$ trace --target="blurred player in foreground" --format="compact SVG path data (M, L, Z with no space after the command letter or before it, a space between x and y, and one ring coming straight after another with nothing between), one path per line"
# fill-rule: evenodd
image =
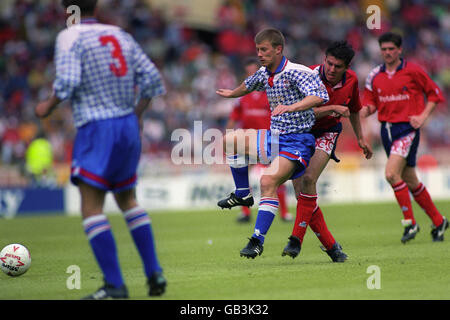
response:
M385 169L385 176L388 182L392 186L397 201L403 213L404 218L402 222L404 231L401 242L405 243L414 238L420 229L414 218L409 191L413 196L415 200L432 220L431 236L433 241L444 241L444 231L448 228L449 223L436 208L426 188L418 179L415 168L417 153L420 137L420 130L438 103L445 101L441 91L421 67L402 58L402 39L400 35L393 33L385 33L378 39L384 63L373 69L369 74L366 80L361 115L366 117L378 110L378 119L381 123L381 137L388 159ZM424 95L427 101L426 105Z
M315 111L317 119L311 131L315 138L315 151L305 172L302 176L293 180L293 184L298 200L296 218L292 234L287 245L282 254L294 258L299 254L306 230L309 225L323 245L322 249L329 255L334 262L344 262L347 258L340 245L334 238L328 229L321 210L317 203L316 183L331 158L339 163L335 153L338 137L342 130L342 125L339 115L334 116L330 115L321 117L321 110L324 106L317 106ZM326 50L324 64L311 66L312 70L317 70L327 89L330 100L324 105L340 105L348 107L350 114L350 121L359 146L368 160L372 157L372 150L369 144L364 139L361 127L359 112L361 108L357 75L349 67L350 63L354 56L354 50L344 41L332 43Z
M244 129L264 129L269 130L270 126L271 112L269 103L265 92L254 91L238 99L238 103L234 106L227 124L227 129L235 129L238 127ZM284 221L292 221L292 216L288 211L286 195L286 186L283 184L278 187L277 194L279 202L280 218ZM257 59L248 59L244 65L246 77L253 75L260 67ZM242 213L238 218L238 222L249 222L251 215L251 208L244 206L241 207Z
M103 209L106 192L112 191L118 206L122 211L132 237L142 259L150 296L160 295L164 293L166 284L156 253L150 219L146 211L138 205L135 195L136 171L141 152L140 131L139 125L141 116L150 103L151 98L165 93L165 89L159 72L132 37L118 27L98 23L94 17L97 0L62 0L63 6L79 5L82 16L81 23L70 27L60 32L57 38L55 53L56 77L53 86L53 95L47 100L38 104L35 110L37 117L47 117L61 101L69 99L72 104L75 125L77 129L72 158L71 181L78 186L81 196L81 207L84 229L95 257L103 274L105 283L103 287L85 299L128 298L128 291L121 273L116 246L111 227ZM139 101L135 107L135 86L139 87Z
M279 186L289 179L295 179L303 174L314 151L315 141L314 137L310 132L315 120L314 112L312 108L327 102L329 98L325 87L320 79L318 72L299 64L292 63L283 55L284 43L284 37L279 30L269 28L261 31L255 36L257 54L262 66L256 73L246 79L241 85L234 89L218 89L216 93L225 98L235 98L243 96L253 91L266 91L272 112L271 123L271 130L241 129L226 133L224 140L224 149L227 155L227 163L230 165L236 188L229 196L219 201L218 206L222 208L229 208L240 205L245 206L253 206L254 200L249 188L248 169L249 159L259 161L265 164L270 164L265 170L260 180L261 196L254 231L247 245L240 251L240 255L251 259L262 254L265 237L272 223L278 208L277 190ZM324 108L331 109L332 105Z

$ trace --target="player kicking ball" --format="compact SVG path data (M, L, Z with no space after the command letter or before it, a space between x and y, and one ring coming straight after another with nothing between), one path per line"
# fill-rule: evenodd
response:
M241 128L242 129L270 129L271 117L271 109L265 92L259 91L254 91L238 99L230 115L226 128L231 129ZM289 222L293 220L292 216L288 211L286 186L283 184L277 189L277 195L279 202L279 210L281 221ZM246 77L253 75L260 68L260 64L256 58L252 58L245 61L244 66ZM249 207L241 206L241 214L236 221L242 223L250 222L251 216L251 211ZM259 170L265 166L260 165L255 165L252 170Z
M272 112L271 125L271 130L257 130L253 129L229 131L224 137L224 147L228 163L231 168L236 190L227 197L218 202L218 206L222 208L231 208L235 206L251 206L255 203L249 187L248 166L249 161L257 161L268 165L260 179L261 196L254 231L248 243L240 252L242 257L253 258L262 254L265 237L272 223L278 208L277 190L280 185L289 179L295 179L303 174L314 152L315 144L315 138L310 132L315 120L313 108L327 102L329 98L325 87L321 81L318 73L303 65L292 63L283 55L284 43L284 37L279 30L269 28L261 31L255 36L256 51L262 67L254 74L246 79L241 85L233 90L219 89L216 93L225 98L237 98L256 90L266 92ZM341 106L329 106L330 110L342 111Z

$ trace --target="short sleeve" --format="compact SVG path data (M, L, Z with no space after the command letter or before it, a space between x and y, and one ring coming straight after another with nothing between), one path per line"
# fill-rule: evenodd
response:
M266 71L262 68L260 68L256 73L246 78L244 82L246 87L248 91L265 91L266 83L267 82L266 77Z
M53 89L56 96L57 97L62 100L70 99L81 83L82 70L81 55L81 49L77 41L78 35L75 29L70 28L60 32L57 38L55 48L55 62L56 76L53 85Z
M305 96L316 96L323 99L325 103L329 101L328 93L325 86L320 78L319 74L315 71L310 73L302 72L296 72L291 73L291 82L294 82L299 91Z
M437 85L428 75L423 69L417 66L414 73L415 74L414 79L417 83L422 89L428 100L436 103L440 103L446 101L440 89Z
M143 51L137 42L133 40L134 44L133 65L135 76L135 80L138 87L140 91L140 96L144 98L150 98L161 95L165 94L166 90L160 72L154 64Z

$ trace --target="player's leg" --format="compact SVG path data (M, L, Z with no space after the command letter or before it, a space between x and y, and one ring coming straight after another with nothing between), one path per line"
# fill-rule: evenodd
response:
M262 253L265 237L273 221L279 206L277 195L277 188L288 179L294 171L297 164L293 161L283 157L277 156L265 171L260 180L261 190L261 197L253 235L245 248L241 250L240 255L249 258L254 258Z
M111 132L116 126L116 120L109 120L98 122L91 122L78 129L73 148L71 180L79 189L81 197L81 208L83 220L83 226L94 255L103 274L105 285L86 299L102 299L110 297L117 297L124 298L128 296L120 268L115 240L108 219L103 212L103 208L106 192L110 189L111 183L107 177L111 150L113 150L116 143L111 137Z
M410 197L407 184L403 180L403 172L406 166L414 166L421 131L415 130L408 124L398 123L399 124L382 123L381 130L381 135L383 146L388 157L385 169L385 175L386 179L393 189L395 197L402 211L403 215L402 223L404 227L404 232L401 241L404 243L414 238L419 230L419 226L416 223L412 209Z
M404 243L414 238L419 230L419 227L416 223L413 212L409 193L407 185L402 178L402 173L406 166L406 159L402 155L390 153L385 169L385 175L386 179L393 189L395 197L402 211L404 219L403 218L402 223L405 228L401 241Z
M318 178L328 162L329 158L328 154L322 150L316 148L314 155L312 156L308 166L302 175L293 180L294 189L296 194L297 201L295 222L288 244L284 249L282 255L283 256L287 255L294 258L300 253L302 243L303 243L304 236L313 214L318 209L317 200L316 183Z
M159 295L163 293L165 288L166 282L162 274L162 269L159 263L157 256L151 223L148 213L137 203L135 192L135 187L137 183L137 178L136 173L141 153L140 133L136 116L132 114L116 122L114 128L116 132L117 140L110 154L110 160L107 165L109 169L106 173L117 204L123 213L125 219L129 230L143 263L145 273L150 285L149 295Z
M83 227L87 236L94 255L103 274L105 285L92 295L85 297L85 299L102 299L110 297L117 298L128 298L128 293L120 269L116 245L108 219L103 213L103 207L105 196L105 191L92 186L81 181L78 184L81 197L81 208L83 220Z
M251 221L251 211L250 207L245 206L241 206L240 209L241 211L238 216L236 220L239 223L247 223ZM253 166L249 165L249 171L251 172L252 167Z
M316 186L318 179L325 168L329 161L331 152L329 153L317 147L316 151L311 159L310 163L303 176L293 180L294 189L298 198L296 221L293 234L300 238L302 243L306 229L304 221L310 216L309 225L322 244L322 249L331 257L334 262L343 262L347 259L347 255L342 251L342 247L335 240L327 226L321 209L315 202L308 206L308 202L302 200L302 195L317 195ZM308 200L314 200L312 197Z
M157 255L150 216L137 202L134 188L115 193L114 194L115 200L118 206L123 213L125 219L130 233L142 260L145 274L147 277L150 290L149 295L154 296L160 295L165 292L165 288L167 284L166 280L162 274L162 270Z
M245 223L250 222L251 218L251 210L249 207L243 206L241 208L241 212L239 216L237 218L237 222L241 223Z
M433 241L443 241L444 235L444 231L448 228L449 224L446 218L439 212L431 198L430 194L424 184L420 182L417 176L415 168L416 167L406 166L403 171L402 176L403 181L407 184L408 188L416 201L429 217L432 221L433 225L431 233Z
M223 145L227 163L230 167L235 185L235 191L233 192L227 197L218 202L218 206L222 208L228 208L230 209L235 206L244 206L251 207L255 201L250 191L249 176L249 159L257 159L257 150L258 130L252 129L238 129L236 130L227 130L227 132L223 139Z
M295 221L292 235L297 237L302 242L308 226L313 214L317 207L317 197L316 184L319 177L329 161L329 155L322 150L316 149L304 174L300 177L293 180L294 188L298 193L296 191L297 199L297 208Z

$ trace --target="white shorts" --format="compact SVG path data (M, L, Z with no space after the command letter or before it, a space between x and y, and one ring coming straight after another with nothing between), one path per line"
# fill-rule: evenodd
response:
M410 152L411 147L413 143L413 141L416 135L416 131L414 131L394 141L393 142L390 150L390 154L395 154L400 156L404 158L407 158Z
M315 149L317 150L321 150L328 154L329 155L331 155L335 147L335 146L339 133L335 132L326 132L320 136L316 138L315 143Z

